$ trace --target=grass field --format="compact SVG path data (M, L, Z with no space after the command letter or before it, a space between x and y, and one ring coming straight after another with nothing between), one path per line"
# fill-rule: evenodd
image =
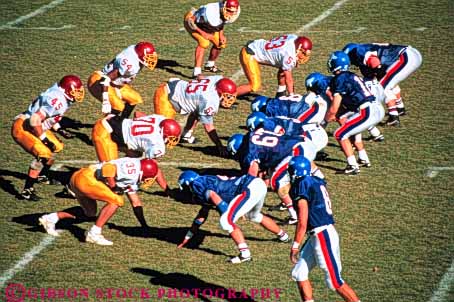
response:
M182 17L189 7L203 5L204 1L182 1L147 0L53 1L57 4L33 16L27 15L48 4L51 0L6 0L0 2L0 65L2 101L0 136L2 140L0 178L0 271L2 284L0 299L5 302L7 283L22 284L25 288L88 289L89 297L71 301L140 301L140 289L147 289L150 297L144 301L247 301L227 297L220 299L212 297L167 298L168 291L196 288L233 289L239 295L244 288L250 296L253 288L280 289L280 301L299 301L299 294L290 276L289 245L279 243L258 226L240 221L254 257L254 262L236 266L226 264L225 259L238 253L232 241L218 226L217 214L213 212L190 248L175 249L198 210L198 206L163 197L156 185L147 192L141 193L146 217L152 228L147 234L142 233L129 205L119 210L104 231L104 235L115 243L111 248L84 243L84 233L92 223L58 224L65 232L57 240L50 239L36 221L42 214L77 206L75 200L55 196L62 188L58 186L36 186L43 200L37 203L16 200L15 196L22 188L31 158L10 137L10 128L14 117L26 109L32 99L65 74L76 73L85 81L92 71L100 68L122 49L141 40L152 40L159 53L160 63L155 71L144 70L134 82L145 101L140 110L152 113L152 96L159 83L171 77L188 78L192 72L194 42L182 28ZM391 42L411 45L421 51L424 60L421 68L401 85L409 116L402 118L401 128L383 129L386 139L383 144L368 142L366 146L373 166L354 178L335 175L336 170L344 167L344 158L332 136L327 150L331 161L319 162L328 180L338 230L341 236L343 276L364 301L454 301L453 271L454 247L454 139L452 58L454 45L452 1L385 0L381 1L273 1L243 0L241 18L225 30L229 45L217 62L227 76L235 76L238 83L246 82L245 77L237 74L240 69L237 53L247 40L272 37L281 33L299 32L310 37L314 43L313 56L309 63L295 70L296 92L304 93L304 77L314 71L326 72L326 61L330 53L350 42ZM196 146L178 146L159 161L171 186L176 188L179 172L190 167L200 172L223 174L239 167L234 161L215 156L208 138L200 128L195 135L201 140ZM100 117L101 105L87 92L85 101L71 108L65 116L82 121L84 128L70 129L78 138L65 141L65 149L56 158L61 170L80 167L97 158L90 142L91 125ZM214 121L225 143L229 135L241 131L249 111L249 102L242 99L234 110L221 110ZM321 270L314 270L311 275L316 301L339 301L339 297L325 287ZM274 68L263 68L263 94L273 95L276 87ZM113 299L106 298L108 288L139 289L126 299L121 290L113 290ZM270 192L265 205L277 204L278 198ZM286 214L271 212L272 217L281 222ZM255 301L277 301L256 297ZM326 18L315 20L328 11ZM287 227L292 235L294 227ZM27 298L27 302L41 299Z

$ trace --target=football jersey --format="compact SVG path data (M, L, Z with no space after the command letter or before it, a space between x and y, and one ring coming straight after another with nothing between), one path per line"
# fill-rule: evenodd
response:
M139 186L141 173L141 160L138 158L133 158L125 157L109 161L108 163L114 164L116 167L116 175L115 177L116 185L123 190L128 193L133 193L139 190ZM95 175L98 180L103 180L101 169L105 163L101 163L94 165L96 169Z
M296 55L296 50L294 42L298 36L292 34L288 34L270 39L270 40L259 39L252 42L247 46L255 53L254 58L260 63L265 65L269 65L289 71L296 67L297 60Z
M252 162L256 161L259 165L260 170L274 169L286 156L292 155L294 146L304 140L304 138L299 136L296 137L287 135L277 134L271 131L266 131L261 128L248 134L244 139L242 146L245 146L243 150L241 147L238 153L241 167L244 171L248 170Z
M268 116L273 117L279 117L281 116L290 118L299 119L303 113L309 109L310 105L305 101L305 97L300 97L296 98L291 99L293 100L281 98L280 99L274 98L268 100L264 113Z
M122 86L129 83L133 81L142 68L137 54L135 50L135 45L130 45L116 56L112 61L105 65L102 71L105 75L117 68L119 72L119 77L111 82L115 85Z
M211 34L222 30L224 26L224 22L221 18L221 2L214 3L210 3L202 6L194 13L196 25L206 32Z
M370 79L364 78L364 82L366 86L375 97L376 101L383 103L385 102L385 98L386 98L383 86L381 85L377 79Z
M345 71L338 74L331 80L330 87L333 97L335 94L339 94L343 97L341 103L350 111L358 111L359 107L366 102L370 102L375 100L375 98L369 90L364 83L362 79L355 74L349 71Z
M193 181L192 186L192 190L195 200L203 204L211 204L209 197L210 191L216 192L224 201L228 203L235 197L245 191L247 186L256 178L248 174L238 177L231 177L210 175L200 176Z
M122 123L122 132L124 141L128 148L128 149L140 151L144 152L146 158L155 158L163 156L165 153L165 143L159 125L165 118L164 116L155 114L133 119L124 119Z
M28 117L32 116L31 115L40 111L46 115L46 118L57 117L61 117L68 109L71 105L71 102L67 101L64 90L56 83L41 94L32 102L28 108L24 113Z
M315 124L321 124L325 117L328 107L328 102L320 95L315 95L314 93L310 93L305 96L305 102L310 106L305 112L304 110L303 114L297 119L304 124L314 123ZM323 94L326 96L326 93Z
M168 86L170 91L169 98L176 111L185 114L196 112L200 118L200 121L204 124L213 123L213 116L219 111L220 98L216 89L216 83L224 77L221 76L209 76L203 79L187 81L182 80L174 81L169 81Z
M290 136L294 136L303 135L304 131L303 129L303 125L300 121L283 117L270 117L264 121L263 125L263 129L265 130L274 132L278 134L285 134Z
M326 181L317 177L307 176L305 177L296 179L294 183L292 183L290 191L290 196L293 201L295 209L298 206L297 200L304 199L308 202L308 224L307 228L309 232L313 228L331 224L335 224L332 213L330 197L326 188Z

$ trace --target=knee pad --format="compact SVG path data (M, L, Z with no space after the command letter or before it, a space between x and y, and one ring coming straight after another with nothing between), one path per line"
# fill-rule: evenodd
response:
M221 215L220 222L220 226L222 230L226 231L230 234L234 229L235 227L233 225L229 224L228 219L228 211Z
M38 159L33 159L30 165L30 167L32 170L41 171L44 166L44 165L47 161L48 160L44 158L40 158Z
M256 213L248 214L248 219L253 222L256 223L261 223L263 219L263 214L259 212L260 213Z
M298 261L298 262L293 268L291 274L292 279L295 281L304 281L308 280L309 272L309 270L307 266L304 262Z

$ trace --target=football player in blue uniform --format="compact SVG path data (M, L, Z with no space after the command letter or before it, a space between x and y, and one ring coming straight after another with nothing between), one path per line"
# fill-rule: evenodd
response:
M334 77L330 83L330 90L333 96L333 100L324 120L328 122L338 120L339 111L341 104L345 111L355 113L348 117L334 133L335 138L339 143L347 159L347 165L343 172L350 175L357 174L360 172L359 165L369 167L370 163L368 156L361 138L361 132L379 123L384 118L384 111L382 106L376 101L374 96L366 86L361 78L355 74L349 71L350 63L348 55L341 51L335 51L331 55L327 63L329 71L333 73ZM359 162L356 160L350 139L354 136L354 144L358 152Z
M251 112L262 112L271 117L279 116L283 116L299 120L303 118L304 113L310 108L311 104L305 102L305 99L300 95L294 95L287 97L275 98L271 98L264 96L257 96L251 104Z
M398 84L419 68L422 63L422 56L418 50L409 46L384 43L361 44L349 43L342 49L349 56L352 65L358 66L365 77L377 77L385 91L389 117L386 125L400 125L399 115L405 115L405 109L400 94L400 88Z
M289 213L288 224L292 224L296 223L296 213L293 208L292 202L288 194L290 186L290 182L287 171L288 163L292 155L303 155L308 158L311 162L315 159L316 152L315 145L308 139L302 136L291 136L279 134L259 128L255 131L251 132L246 135L240 134L235 134L228 140L227 149L231 155L237 158L240 164L242 171L256 177L259 176L265 179L269 178L270 186L278 195L282 204L284 204ZM312 162L314 173L319 168Z
M340 254L339 237L334 225L334 221L331 206L331 201L326 186L325 180L310 175L311 164L304 156L297 156L292 158L289 164L288 170L291 180L291 186L290 195L293 201L298 214L298 221L294 238L290 253L290 259L294 266L292 272L292 278L296 281L302 300L306 302L313 301L312 291L312 287L308 277L310 271L317 265L325 272L325 282L329 288L336 291L345 301L354 302L360 301L356 294L350 287L341 277L341 263ZM303 240L307 233L308 238L300 250L300 244Z
M251 253L241 230L235 222L241 217L244 216L253 222L261 224L264 228L277 235L278 239L282 242L287 242L289 238L288 234L283 230L269 217L262 214L261 210L263 206L267 191L266 185L262 179L246 174L240 177L232 177L209 175L200 175L190 169L181 174L178 181L181 189L189 189L192 193L193 199L202 205L202 207L195 218L190 229L182 242L177 248L183 247L192 237L206 220L210 209L215 205L220 215L220 225L222 229L228 232L236 244L240 252L238 256L228 259L232 263L240 263L252 260Z

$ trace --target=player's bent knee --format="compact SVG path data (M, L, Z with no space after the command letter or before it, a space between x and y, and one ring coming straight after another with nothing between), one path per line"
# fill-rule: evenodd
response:
M223 214L220 219L220 226L222 230L226 231L230 234L234 230L234 226L229 223L228 218L227 212Z
M253 213L248 215L248 219L253 222L255 223L259 223L260 224L262 222L263 218L263 214L259 212L260 213Z
M301 265L299 261L297 264L298 265L295 265L291 273L291 276L294 281L304 281L308 280L309 270L308 272L307 266Z
M282 186L279 188L278 188L277 192L279 197L280 198L282 199L287 197L288 195L289 197L290 184Z

